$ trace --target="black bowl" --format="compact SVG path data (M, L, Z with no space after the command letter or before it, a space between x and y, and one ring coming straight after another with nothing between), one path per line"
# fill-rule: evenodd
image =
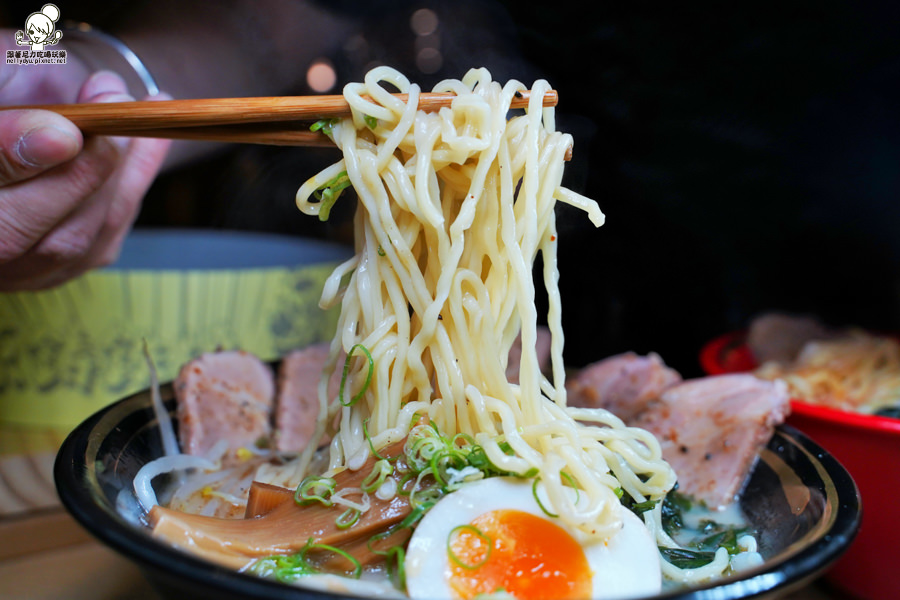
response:
M210 597L220 600L255 599L281 600L350 598L345 596L288 586L233 571L184 553L155 540L136 518L122 516L116 504L127 506L133 502L133 477L143 465L163 453L149 391L132 395L98 412L75 429L63 443L55 465L55 480L62 502L75 518L98 539L138 564L154 587L167 598ZM742 496L741 506L751 524L758 532L757 540L765 560L764 565L710 585L669 592L654 598L674 600L724 600L776 596L808 583L831 565L849 546L859 527L861 512L858 490L846 470L829 454L797 430L783 425L778 429L761 456ZM174 413L174 400L171 385L164 385L160 391L168 409Z

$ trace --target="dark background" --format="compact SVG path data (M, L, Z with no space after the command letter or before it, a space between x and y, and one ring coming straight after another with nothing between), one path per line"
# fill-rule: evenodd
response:
M598 129L591 147L589 192L607 212L607 223L597 234L581 229L564 237L562 260L567 341L573 360L631 349L656 352L686 374L697 370L696 355L703 342L724 331L745 326L755 313L774 309L812 313L829 322L892 330L898 328L898 231L900 227L900 117L899 3L867 2L715 3L702 1L651 9L632 4L603 7L580 19L575 8L567 16L548 9L523 17L525 39L542 39L551 51L533 58L554 71L563 102L561 108L591 116ZM548 40L541 22L570 31L564 42Z
M755 314L774 309L815 314L830 323L900 330L897 269L900 256L900 96L900 3L885 0L794 2L589 3L560 0L539 3L431 2L328 2L366 22L367 54L332 56L342 83L360 79L372 59L394 65L426 88L441 77L460 77L469 66L488 66L497 80L546 78L560 92L559 127L576 135L575 155L567 174L569 186L599 201L608 222L596 231L582 213L562 207L559 214L561 275L567 360L575 366L624 350L655 351L685 375L700 374L696 354L707 339L745 325ZM240 147L160 178L146 201L138 225L246 229L345 240L352 203L344 202L327 226L299 213L292 203L297 186L313 172L336 159L332 151ZM407 23L410 12L427 5L440 13L444 69L432 75L418 73L411 61L414 38ZM114 27L121 8L100 10L92 3L100 24ZM77 4L58 3L65 16L78 19ZM24 15L40 7L18 8Z

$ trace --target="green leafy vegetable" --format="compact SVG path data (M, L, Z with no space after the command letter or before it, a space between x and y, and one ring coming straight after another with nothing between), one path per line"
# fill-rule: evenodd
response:
M665 531L671 536L682 529L684 526L684 521L683 514L691 510L692 506L692 502L689 497L677 491L677 485L676 488L669 492L663 502L661 511L662 523Z
M720 547L724 547L732 555L737 554L740 550L737 540L740 535L744 534L748 530L745 527L739 528L732 526L724 526L713 521L704 521L703 532L712 534L693 542L690 545L700 550L714 551Z
M715 552L690 550L691 549L671 548L660 546L659 551L668 562L677 567L683 569L692 569L701 567L713 561L715 557Z
M718 549L723 547L731 556L740 553L741 549L738 544L738 539L748 528L721 524L713 520L707 519L699 522L699 532L692 527L688 529L684 515L693 508L694 501L688 496L676 490L669 491L662 504L661 513L663 528L669 536L676 538L677 534L682 533L682 538L692 533L697 533L701 535L683 543L684 548L659 548L663 556L671 563L680 568L696 568L707 564L713 560Z

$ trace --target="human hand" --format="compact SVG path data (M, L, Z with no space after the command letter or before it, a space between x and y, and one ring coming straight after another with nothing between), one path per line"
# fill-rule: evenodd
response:
M56 113L38 110L0 110L0 291L47 288L59 284L92 268L108 264L115 259L139 209L141 200L160 169L169 145L166 140L99 137L85 138L74 124ZM24 77L10 76L7 69L0 70L0 102L7 104L71 101L82 102L112 102L132 100L122 79L111 72L99 72L89 77L73 97L65 98L72 76L61 75L50 85L40 85L39 77L34 77L41 65L28 65Z

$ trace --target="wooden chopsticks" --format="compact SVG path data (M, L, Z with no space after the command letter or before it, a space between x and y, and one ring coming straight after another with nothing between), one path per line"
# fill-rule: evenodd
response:
M201 140L278 145L319 146L332 144L325 134L309 132L309 124L321 119L348 116L351 109L342 95L323 95L321 96L228 98L104 103L11 106L2 109L42 109L54 111L73 121L85 134ZM423 93L419 98L420 110L434 111L450 104L455 95L446 93ZM530 97L530 91L523 91L513 101L512 108L526 108ZM543 106L556 106L558 99L557 91L552 90L543 97ZM399 99L406 100L407 94L395 94Z
M180 140L190 140L282 146L336 147L330 138L320 131L309 131L310 122L290 121L292 122L248 123L229 124L214 126L195 126L130 130L124 129L113 132L91 130L84 132L100 135L112 135L128 137L147 137Z

